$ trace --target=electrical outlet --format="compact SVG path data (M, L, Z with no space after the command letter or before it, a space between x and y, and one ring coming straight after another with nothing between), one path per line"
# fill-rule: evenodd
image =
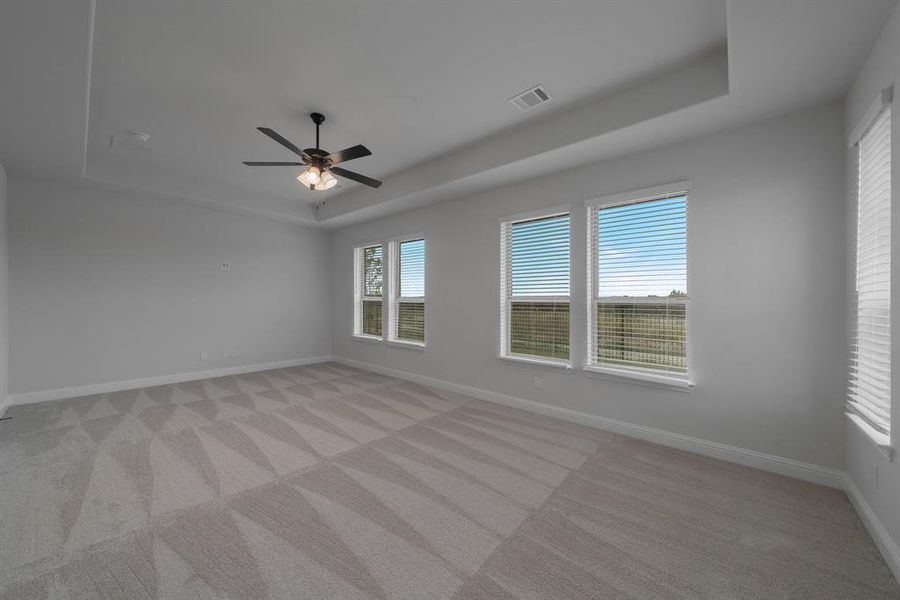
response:
M236 358L237 356L236 350L232 349L228 351L228 357L232 359Z
M537 376L533 376L532 384L534 388L538 389L542 389L543 387L543 382L541 378Z
M226 271L230 270L232 264L228 261L223 261L221 264L221 270Z
M201 352L200 355L200 361L207 361L209 358L209 356L207 352Z

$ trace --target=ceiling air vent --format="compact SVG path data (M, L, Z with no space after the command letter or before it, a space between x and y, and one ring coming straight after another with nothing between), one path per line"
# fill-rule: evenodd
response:
M126 129L120 134L115 134L109 137L109 146L110 148L149 154L153 151L149 145L150 136L148 133L134 129Z
M509 99L508 100L524 112L553 99L542 85L537 85Z

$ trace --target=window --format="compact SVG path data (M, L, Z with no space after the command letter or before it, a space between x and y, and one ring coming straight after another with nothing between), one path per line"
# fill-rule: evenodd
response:
M890 445L891 359L891 297L891 117L889 105L880 106L880 111L860 137L857 146L858 163L856 261L856 318L850 368L849 395L849 412L880 445Z
M373 245L356 249L354 259L355 301L354 335L382 338L383 290L383 245Z
M501 252L501 356L531 358L546 362L568 363L570 354L569 341L570 265L570 221L568 213L556 213L526 220L510 221L502 223Z
M392 242L390 247L392 258L391 264L393 268L390 319L390 341L396 341L424 345L425 341L425 240L420 238Z
M672 189L657 188L589 204L589 252L588 353L587 368L617 374L684 385L689 384L687 332L688 310L687 266L687 190L681 184Z

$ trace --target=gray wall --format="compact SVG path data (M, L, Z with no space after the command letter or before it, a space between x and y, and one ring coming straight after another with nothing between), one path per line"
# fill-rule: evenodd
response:
M9 220L11 271L11 394L328 355L331 351L329 290L330 250L326 231L199 207L81 187L9 177ZM221 352L234 349L236 358L222 359ZM200 352L209 352L209 361L200 362ZM231 269L223 272L221 262L230 261Z
M9 261L7 223L7 186L6 173L2 164L0 164L0 414L2 412L7 400L8 386L8 374L9 340L8 329L9 295Z
M900 457L895 457L893 462L887 460L868 437L855 426L847 423L847 465L850 476L895 543L900 546ZM900 81L900 6L894 11L847 97L847 135L852 132L881 90ZM893 447L900 447L900 329L900 177L900 87L896 87L892 109L892 233L892 383ZM847 205L850 247L855 247L854 230L855 196L850 189ZM853 276L854 270L851 262L847 271L847 290L852 293L854 287ZM855 151L848 153L848 173L855 173L852 164ZM847 323L852 322L853 314L847 316Z
M842 411L846 355L844 270L835 266L846 264L843 105L833 104L748 127L589 166L336 231L333 237L333 341L335 355L602 416L830 467L844 467L844 426ZM691 337L696 389L690 393L591 378L577 369L572 373L498 360L499 296L499 217L571 202L575 240L572 320L576 323L572 346L575 365L582 365L585 342L585 199L686 179L694 183L689 202L689 259L692 312ZM421 231L427 237L427 350L420 352L352 339L352 249L355 244ZM540 375L544 389L532 388L532 375Z

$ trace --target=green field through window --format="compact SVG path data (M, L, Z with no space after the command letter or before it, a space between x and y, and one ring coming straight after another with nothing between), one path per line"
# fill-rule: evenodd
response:
M569 359L569 302L512 302L510 307L509 350L512 354L530 355L565 360Z
M597 303L596 319L595 362L600 363L683 373L687 372L686 333L686 306L680 303Z
M424 303L418 302L399 302L397 308L397 339L407 341L412 341L424 343L425 339L425 307Z
M363 301L362 306L363 319L362 320L362 333L366 335L378 336L382 335L382 301Z

